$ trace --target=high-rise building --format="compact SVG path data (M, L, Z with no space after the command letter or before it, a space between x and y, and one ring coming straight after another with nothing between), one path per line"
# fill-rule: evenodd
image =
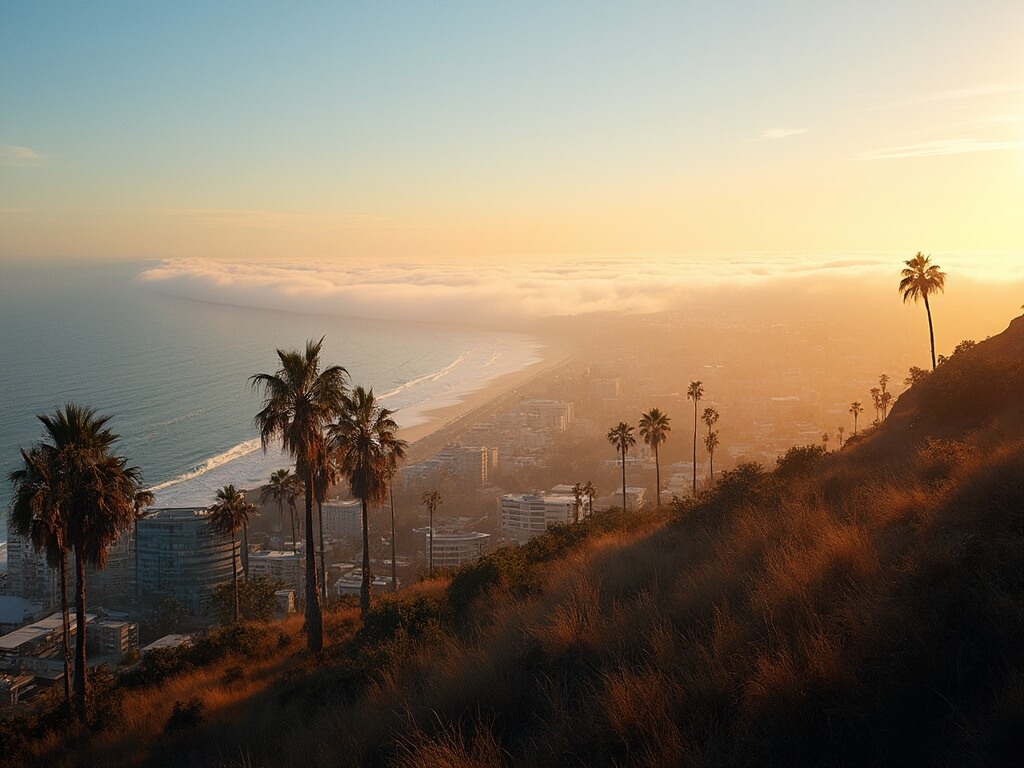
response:
M166 508L152 510L138 522L138 565L140 594L175 597L188 612L195 614L205 613L209 607L213 591L220 584L232 580L233 567L241 576L240 542L229 537L216 534L208 524L209 512L204 508Z
M357 540L361 538L361 528L362 516L361 501L357 500L332 500L322 504L324 535L335 537Z

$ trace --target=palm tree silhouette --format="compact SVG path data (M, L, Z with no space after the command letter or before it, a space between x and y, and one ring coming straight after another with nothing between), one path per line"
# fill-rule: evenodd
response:
M642 438L653 450L656 464L656 500L657 506L660 510L660 492L661 488L660 475L659 446L667 440L667 433L671 431L670 418L658 408L652 408L649 412L641 414L641 418L639 422L639 431Z
M48 522L46 516L41 516L41 526L52 526L51 535L62 536L64 549L73 551L76 576L76 637L74 683L74 697L78 717L84 722L88 717L89 703L86 674L86 563L100 569L106 566L107 550L133 523L136 511L136 496L139 491L140 475L138 469L127 465L127 460L113 453L114 445L120 438L106 426L109 416L97 416L94 409L68 403L52 416L39 415L49 442L40 442L36 447L51 471L51 491L46 492L51 501L58 501L59 516ZM59 552L59 542L55 542L55 553Z
M697 414L698 404L704 393L703 385L701 381L692 381L687 391L687 398L693 400L694 404L693 452L692 456L693 466L693 493L695 496L697 491L696 480L696 455L697 433Z
M428 575L432 576L433 535L433 515L436 510L443 502L441 495L436 489L422 493L421 502L428 508L429 518L428 528L429 534L428 563Z
M621 422L609 430L607 436L607 440L617 448L621 457L623 512L627 512L626 495L625 462L627 450L637 443L633 434L634 428L625 422Z
M854 417L854 430L853 434L856 435L857 433L857 423L859 414L863 412L863 408L861 403L858 401L851 403L849 411Z
M249 379L253 389L263 391L263 406L254 419L264 451L272 440L280 438L284 449L295 459L297 475L301 478L305 493L305 562L306 588L305 626L309 651L318 652L323 648L323 622L316 568L312 516L315 481L316 455L323 431L342 411L347 373L341 366L330 366L320 371L321 338L318 342L308 341L304 352L296 350L277 350L281 368L274 374L255 374Z
M902 278L898 288L902 294L904 304L909 299L917 300L923 299L927 314L929 330L932 366L934 371L936 364L935 346L933 324L929 300L929 296L934 293L943 291L946 277L939 266L931 263L930 257L918 252L915 257L905 262L906 266L901 273Z
M838 436L839 447L842 448L844 444L844 436L845 428L842 426L838 426L836 431Z
M335 453L330 450L326 439L321 438L316 454L316 466L314 476L314 489L318 515L318 529L319 539L321 598L326 606L328 599L328 590L326 580L326 571L325 550L322 507L326 501L331 488L340 478L340 471Z
M65 500L61 479L61 469L55 453L38 446L27 451L21 449L22 467L10 473L9 478L14 491L10 509L10 531L29 539L36 551L46 550L48 566L59 568L62 617L62 640L64 671L64 691L66 705L71 705L71 676L70 621L67 591L67 540L66 521L63 516Z
M717 435L712 441L710 437L713 426L720 418L718 411L712 407L706 407L701 414L701 419L707 427L708 433L704 440L705 446L708 451L709 457L709 474L713 478L713 459L714 449L718 444L718 440ZM711 442L713 442L713 447L708 447Z
M709 471L709 477L713 480L713 461L715 450L719 444L718 431L709 431L708 433L704 438L704 444L708 453L710 462Z
M244 491L236 489L232 483L218 490L216 494L216 502L209 507L210 514L207 525L218 535L230 536L232 541L233 613L234 624L239 622L239 599L237 573L238 569L236 562L238 557L236 537L239 530L243 531L243 546L247 551L247 528L250 515L255 514L256 510L254 505L246 501ZM246 579L248 574L246 564L245 569Z
M574 497L575 503L575 509L574 522L579 522L581 517L580 511L582 506L582 501L584 494L584 486L578 482L572 486L571 491Z
M368 392L359 385L343 398L344 406L337 422L330 426L331 446L337 451L339 471L348 481L351 494L362 502L363 569L360 596L361 613L364 617L370 606L370 559L368 525L368 509L370 503L381 504L387 497L390 480L398 461L403 457L407 443L396 436L398 425L392 417L393 411L378 404L371 388Z
M282 541L284 537L284 505L292 491L292 475L290 469L279 469L271 475L268 483L261 487L260 502L264 504L272 499L278 504ZM292 516L292 534L293 552L295 540L294 516Z
M596 488L593 483L594 482L588 480L584 485L583 491L588 500L588 516L593 515L593 503L597 493Z

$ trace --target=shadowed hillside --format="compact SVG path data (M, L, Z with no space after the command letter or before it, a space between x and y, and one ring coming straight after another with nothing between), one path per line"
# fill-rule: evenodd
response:
M742 464L694 501L676 502L671 520L600 514L583 524L561 528L519 549L505 550L396 599L382 600L361 629L349 613L331 619L330 646L319 666L301 658L284 635L278 644L291 665L264 649L253 667L288 670L220 706L210 700L203 720L168 722L169 699L187 697L174 676L142 686L163 713L129 745L113 730L76 743L75 757L64 757L67 743L53 738L40 751L47 761L70 764L339 765L462 766L633 765L1014 765L1024 747L1024 324L1020 317L1002 334L956 354L899 399L886 423L834 454L812 447L793 449L772 469ZM224 683L224 670L201 679Z

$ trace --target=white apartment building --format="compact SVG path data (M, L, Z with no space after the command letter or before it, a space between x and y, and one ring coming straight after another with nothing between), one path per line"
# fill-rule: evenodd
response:
M290 551L269 550L249 553L249 576L253 578L264 577L272 581L281 583L301 594L304 587L304 555L300 553L294 553Z
M486 552L489 547L491 535L480 532L440 532L435 530L431 540L429 529L425 535L425 546L429 559L432 553L433 568L453 568L477 561Z
M546 531L551 525L568 523L575 520L576 502L572 495L506 494L501 497L501 531L521 543Z

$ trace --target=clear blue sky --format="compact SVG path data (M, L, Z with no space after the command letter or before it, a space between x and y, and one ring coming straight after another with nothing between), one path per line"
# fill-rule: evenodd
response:
M559 3L4 3L0 17L0 256L95 255L329 256L426 253L459 255L755 248L902 248L932 233L937 248L1020 248L1024 243L1019 204L1024 187L1024 2L1006 1Z

